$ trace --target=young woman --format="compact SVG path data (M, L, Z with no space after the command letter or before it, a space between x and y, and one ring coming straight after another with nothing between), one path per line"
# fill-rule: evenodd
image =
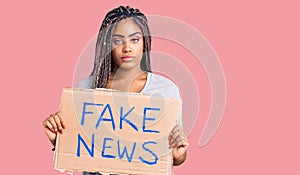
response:
M147 20L144 14L137 9L121 6L107 13L100 29L97 40L95 57L94 68L90 76L80 82L77 87L90 89L97 88L102 88L115 89L121 91L141 93L147 94L151 96L155 96L176 98L180 98L179 91L176 85L168 79L162 76L151 73L150 58L151 42L151 38ZM189 145L181 127L181 117L179 123L171 131L169 138L169 144L173 149L173 165L180 165L185 161L187 153L187 149ZM56 112L58 113L52 114L43 121L43 126L47 136L52 144L55 145L55 143L57 132L61 133L66 126L61 112ZM84 172L85 175L94 174L100 175L102 173L92 173Z

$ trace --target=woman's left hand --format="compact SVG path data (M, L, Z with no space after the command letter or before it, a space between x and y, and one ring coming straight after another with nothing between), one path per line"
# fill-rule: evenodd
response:
M189 145L187 138L184 133L182 129L179 125L176 125L172 130L169 136L169 144L170 148L173 148L173 165L179 165L185 161L186 157L187 149Z

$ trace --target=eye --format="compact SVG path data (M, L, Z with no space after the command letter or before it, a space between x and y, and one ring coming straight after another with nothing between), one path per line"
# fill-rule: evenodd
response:
M134 38L130 40L132 41L130 42L134 43L138 43L139 42L139 38Z
M124 42L120 39L113 39L113 44L116 45L122 44Z

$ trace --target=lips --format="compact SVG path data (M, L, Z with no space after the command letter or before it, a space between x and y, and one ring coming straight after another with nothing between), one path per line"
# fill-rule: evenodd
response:
M131 56L124 56L120 58L124 61L130 61L135 57Z

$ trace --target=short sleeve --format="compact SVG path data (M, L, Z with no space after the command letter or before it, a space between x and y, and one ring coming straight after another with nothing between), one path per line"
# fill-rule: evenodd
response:
M151 96L161 97L166 98L170 98L181 99L179 89L174 82L173 82L169 79L163 76L152 73L148 73L146 85L142 92ZM181 107L178 122L178 126L179 124L182 128L183 127L182 120L182 107Z
M77 84L76 88L89 89L94 89L94 77L92 76L90 76L82 80Z

